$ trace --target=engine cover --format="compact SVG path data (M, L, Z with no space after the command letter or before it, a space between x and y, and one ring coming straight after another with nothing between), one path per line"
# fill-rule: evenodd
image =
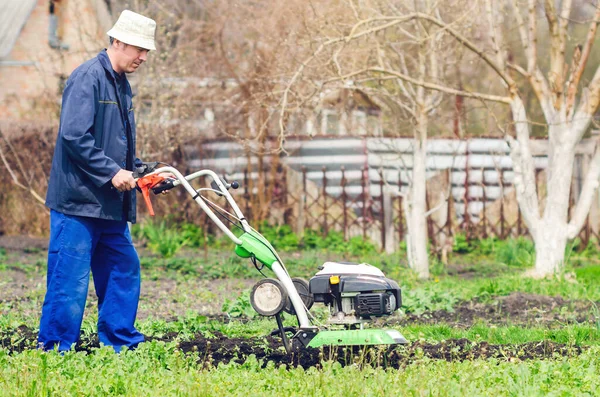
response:
M401 289L395 281L385 277L383 273L372 265L343 262L327 262L323 265L323 269L310 279L309 286L309 291L314 298L314 302L320 302L332 307L332 315L341 316L354 316L358 319L367 319L371 317L377 317L391 314L401 306Z

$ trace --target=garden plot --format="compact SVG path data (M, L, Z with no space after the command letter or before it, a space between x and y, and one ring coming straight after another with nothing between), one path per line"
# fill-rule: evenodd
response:
M153 386L141 382L159 395L173 387L181 394L194 393L196 386L182 386L189 380L207 385L227 372L238 390L244 390L244 384L257 372L284 368L288 375L278 372L277 379L289 379L300 388L303 383L296 370L316 370L333 380L331 364L361 373L345 378L349 392L372 382L366 375L370 371L396 371L377 373L404 390L423 391L422 382L430 382L429 388L436 387L435 377L442 373L454 373L455 378L445 381L459 383L455 393L468 393L465 381L483 376L480 369L491 365L508 378L522 375L524 368L529 372L527 383L545 382L534 373L543 367L566 376L553 384L568 389L576 383L595 391L592 378L585 375L600 368L600 315L599 266L589 264L582 258L572 264L566 277L544 280L521 279L519 269L493 263L493 258L482 258L478 263L471 257L455 257L457 262L471 261L468 277L451 267L437 273L432 281L419 282L401 264L401 258L377 255L369 259L402 285L404 300L402 311L388 318L376 321L374 326L399 329L410 342L406 346L295 348L292 354L286 354L278 337L269 336L276 326L274 320L256 315L247 301L248 291L256 280L256 271L242 260L211 252L196 259L187 251L167 261L141 249L143 277L138 326L149 340L135 351L124 354L120 365L98 341L95 326L97 308L92 282L80 342L62 361L49 358L58 374L68 374L76 360L83 375L97 371L96 360L101 360L108 376L130 360L133 366L122 379L131 393L142 392L135 380L137 365L142 365L154 379L175 376L168 386L157 381ZM41 356L55 357L36 350L37 328L45 287L45 254L43 245L30 247L14 245L2 247L0 274L0 383L20 380L24 371L30 375L22 390L35 394L43 377ZM285 254L291 272L309 277L317 263L329 254L318 252L290 252ZM66 375L59 375L60 380L85 394L89 392ZM492 393L497 384L479 385L481 394ZM255 395L267 395L283 386L275 383L269 390ZM177 374L161 374L162 368L177 368ZM218 394L219 386L211 386L206 395ZM285 325L294 325L293 317L286 315ZM490 272L495 265L499 271ZM109 385L114 380L104 379Z

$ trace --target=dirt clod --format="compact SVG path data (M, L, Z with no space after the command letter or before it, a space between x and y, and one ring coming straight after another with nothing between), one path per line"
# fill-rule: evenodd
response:
M280 339L271 337L243 338L229 338L217 332L214 337L210 338L197 334L189 340L176 342L178 349L187 354L197 354L198 362L209 368L216 366L220 363L243 363L250 355L254 355L265 367L270 361L277 366L282 365L289 367L320 367L325 360L337 361L342 365L367 365L381 367L400 368L422 359L429 359L450 361L461 361L477 359L496 359L502 361L511 361L541 359L550 359L580 355L585 348L580 346L572 346L548 341L532 342L521 344L491 344L487 342L474 342L467 339L449 339L439 343L419 341L406 345L359 347L360 346L311 348L302 347L299 343L295 343L292 353L288 354L284 350ZM36 348L36 334L24 325L11 332L0 337L0 345L12 352L20 352L24 350ZM91 353L100 346L96 335L91 335L76 346L76 350ZM158 338L147 339L166 342L177 341L178 334L170 333Z

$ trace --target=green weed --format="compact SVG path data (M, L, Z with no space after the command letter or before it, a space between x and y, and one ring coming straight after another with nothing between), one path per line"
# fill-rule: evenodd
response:
M154 254L159 255L164 258L172 258L180 249L189 244L190 238L173 227L169 227L164 220L160 223L150 222L146 222L132 231L132 234L138 239L146 242L146 244Z
M252 318L258 316L258 313L255 311L250 302L250 291L245 291L236 298L232 300L226 299L222 307L222 311L232 317L237 318L241 317Z
M496 241L494 244L495 258L497 262L505 264L510 267L516 267L523 268L532 267L535 262L535 250L533 242L529 239L523 237L519 237L515 239L508 239L504 241Z
M415 289L407 288L402 288L402 312L418 315L428 311L444 310L450 312L454 311L453 306L459 301L458 297L448 290L449 291L443 291L437 288L424 287Z

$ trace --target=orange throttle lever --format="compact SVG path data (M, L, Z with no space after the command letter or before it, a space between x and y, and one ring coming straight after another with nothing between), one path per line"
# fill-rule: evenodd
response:
M137 185L141 191L148 209L151 216L155 215L150 199L149 194L149 190L151 189L165 180L165 177L157 175L150 175L137 179Z

